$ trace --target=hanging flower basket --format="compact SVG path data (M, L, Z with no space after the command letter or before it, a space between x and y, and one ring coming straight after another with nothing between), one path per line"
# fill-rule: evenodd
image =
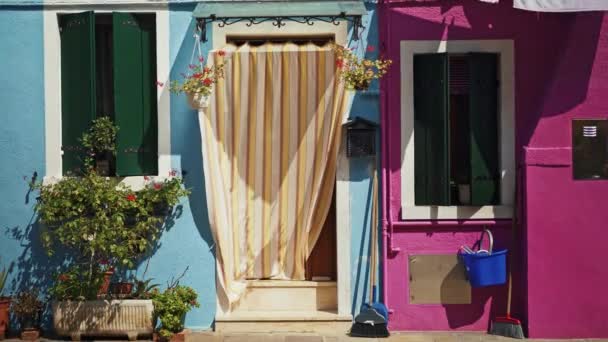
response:
M188 101L192 109L198 109L207 108L209 105L210 99L210 95L205 95L201 93L187 93Z
M193 109L199 109L208 107L213 85L218 82L218 80L224 76L224 64L219 64L208 66L203 66L204 59L202 56L198 58L199 65L190 64L188 73L182 73L183 81L173 80L170 85L170 91L174 93L182 93L186 94L190 105ZM221 50L216 52L221 58L226 54Z
M373 79L379 79L385 75L389 67L393 62L389 59L384 59L382 58L373 60L358 57L354 52L344 47L338 45L334 45L334 50L336 53L336 67L341 70L341 78L345 81L347 89L362 91L367 90L370 86ZM373 50L368 47L368 51L373 51Z

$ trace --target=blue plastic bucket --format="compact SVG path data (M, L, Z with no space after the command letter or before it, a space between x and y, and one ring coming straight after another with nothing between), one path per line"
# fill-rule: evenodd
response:
M491 254L487 253L474 253L476 254L461 253L460 255L465 266L469 281L472 287L481 287L505 284L507 279L506 264L506 260L508 249L495 251Z

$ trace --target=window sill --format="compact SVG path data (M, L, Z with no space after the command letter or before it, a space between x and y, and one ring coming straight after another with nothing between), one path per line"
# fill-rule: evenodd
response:
M502 205L492 206L407 206L402 207L402 220L470 220L493 219L508 219L512 218L513 207L510 205Z
M127 177L112 177L115 178L120 179L120 183L130 186L132 190L136 191L140 190L144 188L145 184L151 180L156 182L161 181L168 179L174 178L169 176L146 176L150 178L147 182L144 176L129 176ZM56 183L64 177L62 176L45 176L43 179L43 184L48 185Z

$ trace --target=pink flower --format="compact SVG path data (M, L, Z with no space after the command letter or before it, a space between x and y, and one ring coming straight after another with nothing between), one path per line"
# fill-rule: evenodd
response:
M144 176L144 180L147 181L151 180L150 179L150 177L148 176Z
M375 46L371 45L368 45L367 47L367 51L370 52L376 51L375 50Z
M162 82L158 81L156 82L157 86L161 87L165 84Z
M155 190L159 190L162 189L162 184L158 183L155 183L153 186Z
M177 171L173 169L169 172L169 176L174 177L177 175Z
M189 67L191 69L195 69L196 67L196 65L192 64L190 64Z
M199 62L202 62L200 63L204 62L204 56L203 58L202 56L198 58Z

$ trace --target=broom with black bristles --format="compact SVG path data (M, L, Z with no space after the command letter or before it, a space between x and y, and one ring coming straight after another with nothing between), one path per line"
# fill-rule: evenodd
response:
M513 266L513 247L509 257L510 258L508 291L506 315L497 317L494 320L491 325L490 334L519 339L524 339L524 337L521 321L510 316L512 293L512 280L511 269ZM513 210L512 225L513 237L512 246L515 246L516 242L516 233L515 233L518 222L518 217L517 213L519 204L518 199L518 186L517 175L516 173L515 192L515 197L514 195L515 202Z

